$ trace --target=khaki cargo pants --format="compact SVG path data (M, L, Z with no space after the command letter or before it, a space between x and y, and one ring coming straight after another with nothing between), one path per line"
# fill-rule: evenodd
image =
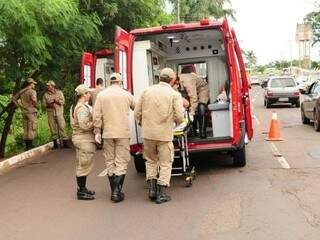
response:
M24 128L23 139L26 140L32 140L34 139L36 135L37 125L37 113L24 113L23 116L23 130Z
M146 160L146 180L153 179L157 179L157 184L165 186L170 186L171 173L173 160L174 160L174 149L172 141L168 142L164 141L158 141L154 140L144 139L144 157ZM160 167L159 176L157 178L158 173L158 167Z
M87 142L73 141L76 151L76 176L79 177L84 176L88 176L92 169L94 164L93 159L93 157L96 151L96 147L95 143L91 142Z
M112 176L114 174L118 176L125 174L126 174L127 170L127 167L131 157L130 156L129 147L130 149L130 139L124 138L116 138L114 139L103 139L103 148L105 160L106 168L108 176Z
M48 122L51 134L52 135L52 139L55 140L59 138L58 133L58 129L59 131L60 136L63 140L67 140L68 138L68 137L65 130L65 120L63 115L61 114L57 114L57 118L55 121L55 116L54 112L48 111Z
M203 87L199 89L198 94L198 102L201 103L207 104L209 99L209 91L208 87Z

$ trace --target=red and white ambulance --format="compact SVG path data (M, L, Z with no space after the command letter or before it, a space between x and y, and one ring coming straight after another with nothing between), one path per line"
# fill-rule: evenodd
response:
M197 73L208 82L210 93L207 116L209 124L207 128L207 138L192 137L188 138L189 152L210 151L227 151L232 154L235 166L243 167L246 163L245 145L252 139L253 133L249 94L248 81L240 48L234 30L229 28L227 18L221 21L202 20L198 22L183 24L174 24L165 26L137 29L127 32L118 26L115 34L115 46L114 55L115 71L121 73L124 83L124 87L138 99L143 90L149 86L158 83L160 70L165 67L170 67L179 73L183 65L194 65ZM134 120L133 113L130 113L131 143L131 153L134 158L137 171L140 172L144 170L144 161L142 155L143 147L140 128ZM226 89L227 95L227 101L223 103L216 101L222 87Z
M95 88L96 79L101 78L104 80L104 85L107 86L108 84L108 80L110 76L114 71L114 52L108 49L103 49L92 53L88 52L84 52L82 56L81 62L80 81L82 83L91 88Z

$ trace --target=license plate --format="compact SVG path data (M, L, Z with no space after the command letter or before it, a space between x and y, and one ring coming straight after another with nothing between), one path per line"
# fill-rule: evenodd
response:
M288 101L288 98L279 98L279 101Z

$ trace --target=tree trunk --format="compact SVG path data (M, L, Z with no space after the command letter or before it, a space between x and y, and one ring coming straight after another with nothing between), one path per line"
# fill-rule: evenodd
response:
M8 115L5 121L5 124L1 135L0 148L0 158L3 158L5 155L5 150L6 142L8 135L10 131L10 127L12 122L15 111L16 108L12 106L8 111Z

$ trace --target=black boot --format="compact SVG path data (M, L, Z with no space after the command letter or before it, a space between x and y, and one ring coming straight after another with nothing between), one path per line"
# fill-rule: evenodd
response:
M67 149L71 148L70 143L69 145L69 140L63 140L63 148L67 148Z
M157 196L157 180L155 179L151 179L147 181L149 189L149 198L151 201L155 201Z
M207 125L206 115L207 105L203 103L199 103L198 106L198 111L199 129L199 134L202 139L207 137L206 129Z
M124 200L124 194L121 194L121 190L125 175L119 175L121 176L113 175L112 178L112 186L113 190L111 196L111 201L115 202L116 203L120 202Z
M82 177L77 177L77 182L78 186L77 195L78 200L93 200L95 199L93 195L96 193L93 191L88 190L86 187L86 176L80 176Z
M206 133L207 124L205 116L199 116L199 132L200 138L204 139L207 138L207 131Z
M164 203L170 201L171 199L171 197L167 195L166 194L165 192L166 186L164 186L157 184L157 194L155 202L158 204Z
M59 148L58 144L57 139L54 139L53 142L53 149L58 149Z
M114 193L114 188L113 179L115 175L111 176L108 176L109 182L110 183L111 195L112 196L113 191ZM124 193L122 192L120 192L121 197L124 198ZM122 183L123 185L123 182Z
M25 140L25 150L27 151L33 148L35 147L32 145L32 140Z
M25 151L28 151L30 149L29 146L29 140L24 140L25 144Z

